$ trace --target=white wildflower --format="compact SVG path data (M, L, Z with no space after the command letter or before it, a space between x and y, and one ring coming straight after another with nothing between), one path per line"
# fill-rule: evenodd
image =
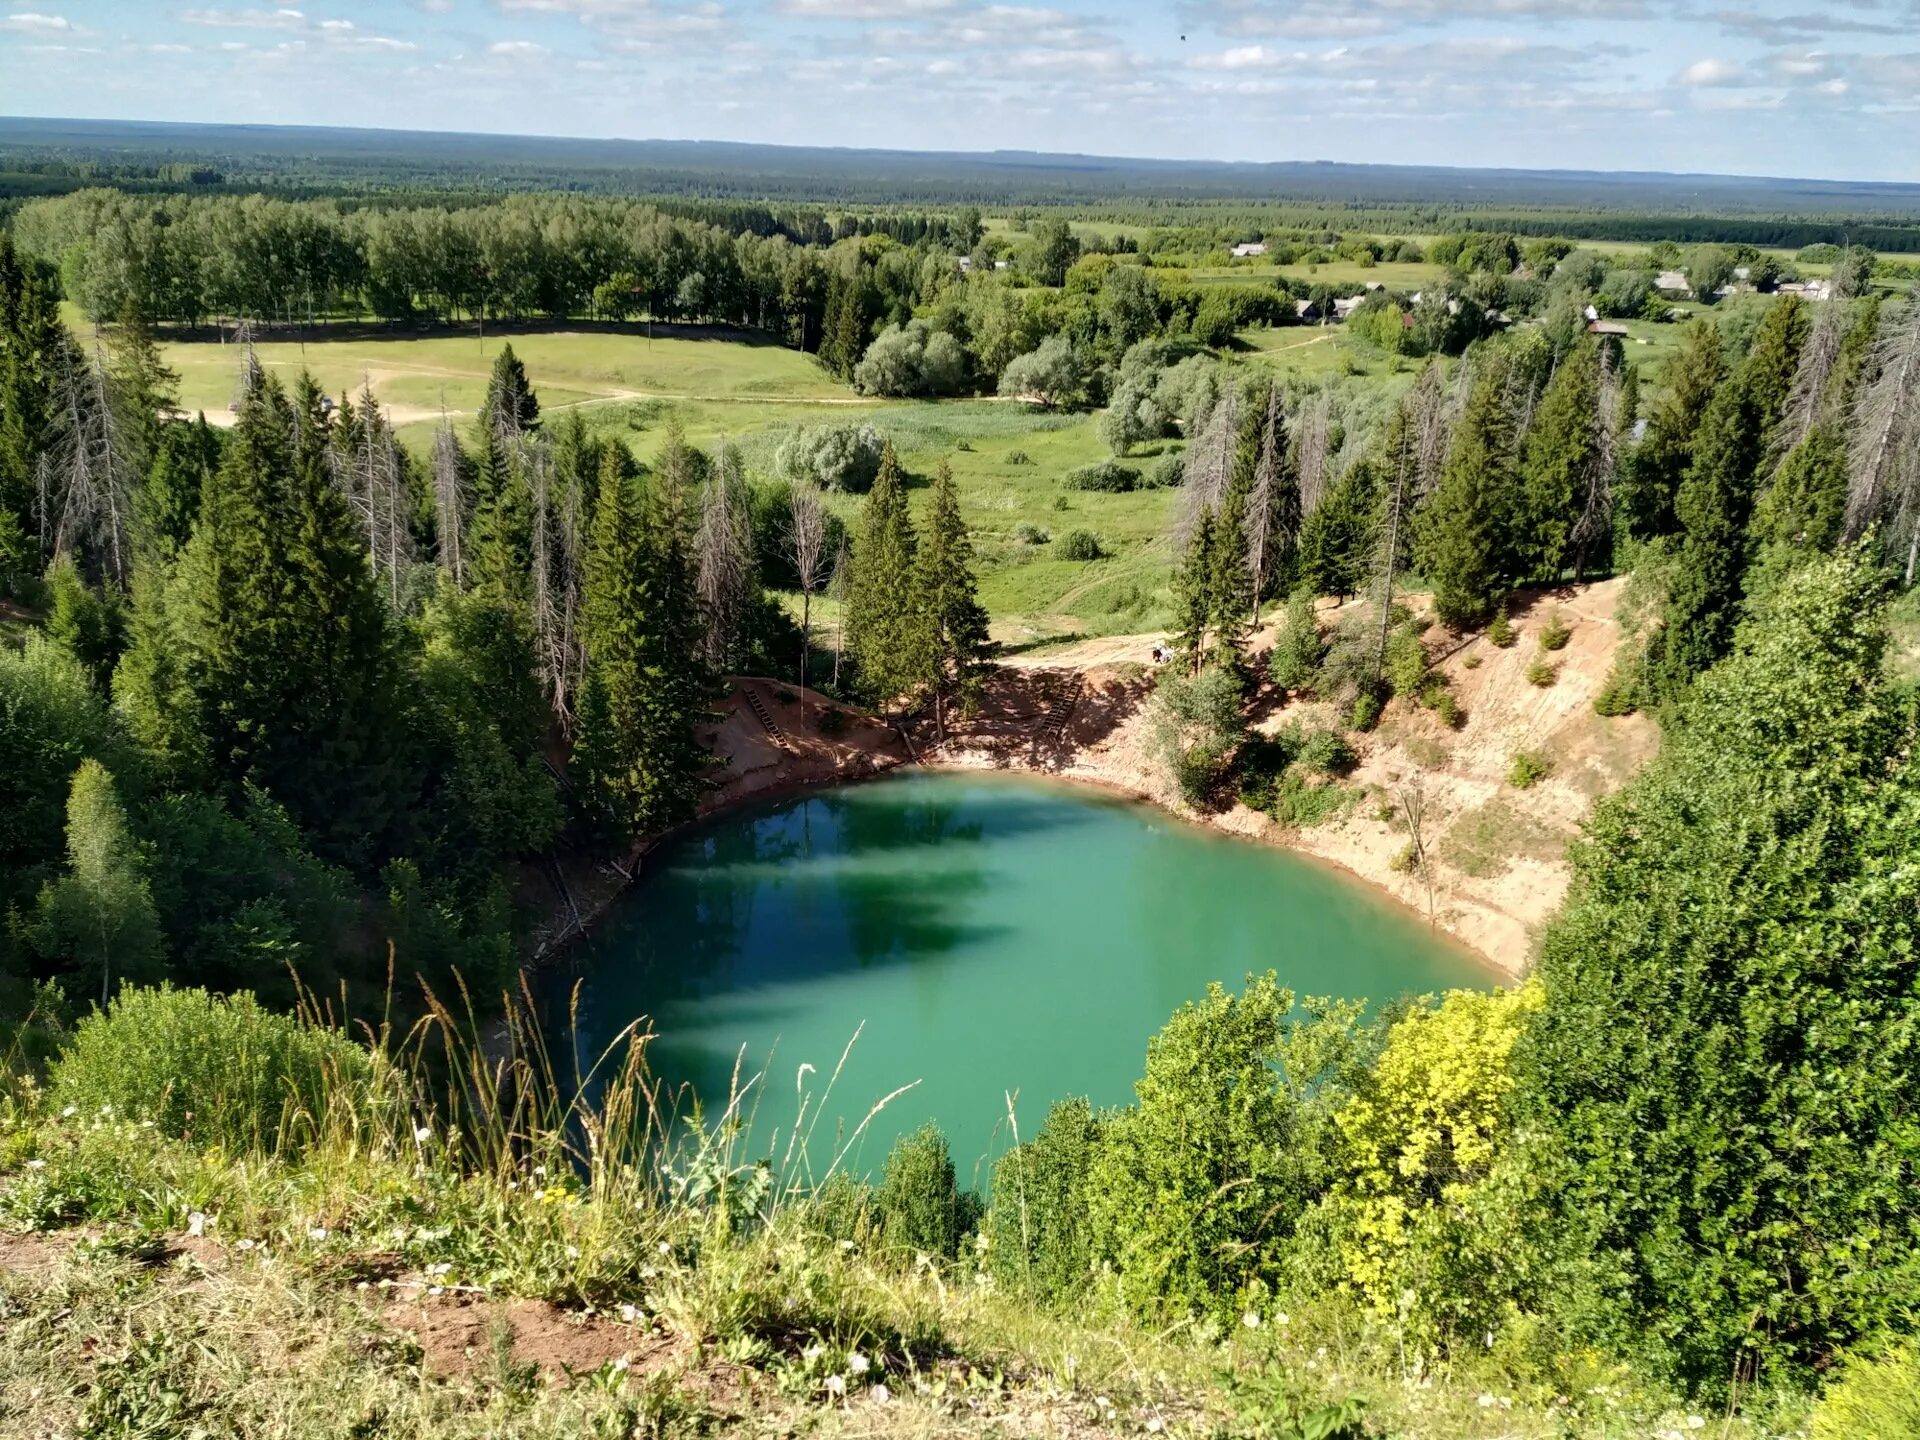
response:
M235 1248L242 1252L248 1252L255 1248L256 1242L251 1239L241 1239L237 1243Z
M1275 1324L1281 1327L1287 1327L1290 1323L1290 1316L1285 1312L1276 1312L1273 1318Z
M856 1350L848 1353L847 1368L852 1375L858 1376L866 1374L871 1369L871 1361L861 1352Z
M44 1159L36 1158L26 1162L26 1168L32 1170L41 1170L45 1168L47 1163Z
M664 1257L669 1257L672 1253L672 1248L671 1243L665 1240L661 1240L657 1246L657 1253Z
M617 1312L621 1320L628 1323L635 1323L640 1317L640 1311L630 1303L623 1303L618 1306Z
M203 1237L208 1218L203 1212L195 1211L188 1216L187 1233L190 1237Z
M1492 1408L1496 1403L1496 1397L1489 1393L1481 1393L1477 1399L1477 1403L1480 1408Z
M1257 1329L1261 1323L1259 1315L1256 1311L1249 1309L1243 1314L1242 1323L1247 1329Z
M308 1238L315 1242L323 1242L328 1238L329 1232L325 1227L316 1226L309 1229Z
M432 1128L424 1125L415 1128L413 1135L415 1142L423 1144L432 1138Z
M850 1252L855 1248L853 1240L847 1239L842 1239L839 1243L839 1247L842 1252Z
M883 1383L873 1385L869 1393L874 1403L883 1405L889 1403L891 1398L890 1389Z
M576 1260L580 1258L581 1252L576 1246L569 1244L565 1248L566 1257L571 1260Z
M1162 1433L1166 1428L1164 1419L1156 1414L1148 1420L1146 1427L1150 1433Z
M74 1118L77 1114L77 1107L73 1105L69 1105L61 1111L61 1118Z
M824 1355L824 1347L816 1344L805 1348L802 1353L802 1359L809 1364L816 1362Z
M846 1392L846 1380L844 1376L837 1374L827 1377L824 1383L828 1393L836 1397L843 1397Z

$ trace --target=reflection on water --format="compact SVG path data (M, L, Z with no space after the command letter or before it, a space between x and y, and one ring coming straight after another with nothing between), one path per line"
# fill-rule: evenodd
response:
M1127 1101L1150 1035L1212 979L1236 986L1247 971L1274 968L1297 993L1385 998L1490 980L1486 972L1411 917L1344 878L1283 852L1223 839L1127 803L1027 778L916 772L727 816L654 857L647 879L615 910L572 966L545 980L555 1003L580 979L579 1048L589 1057L638 1015L651 1015L660 1034L651 1052L655 1073L693 1086L712 1108L725 1101L732 1072L762 1077L753 1135L760 1146L783 1144L796 1109L796 1075L817 1096L857 1029L864 1027L813 1132L816 1161L885 1094L912 1083L875 1121L855 1152L859 1164L877 1166L894 1136L932 1116L945 1128L964 1176L1005 1147L1008 1094L1015 1095L1022 1133L1036 1129L1052 1099L1078 1093L1103 1106Z

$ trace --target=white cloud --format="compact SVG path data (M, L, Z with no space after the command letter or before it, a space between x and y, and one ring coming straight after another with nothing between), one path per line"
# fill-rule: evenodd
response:
M488 53L496 57L522 59L542 57L550 53L546 46L534 42L522 40L496 41L488 47Z
M1693 87L1721 87L1747 83L1745 75L1740 66L1723 58L1709 57L1697 61L1686 67L1679 75L1679 83Z
M220 28L269 29L304 29L308 26L304 14L296 9L283 8L270 11L254 9L236 11L205 9L188 9L181 12L179 18L185 23Z
M65 17L31 12L21 12L8 15L0 23L0 29L21 33L38 34L71 34L76 28Z
M954 9L954 0L776 0L776 10L794 17L839 20L898 20L924 18Z

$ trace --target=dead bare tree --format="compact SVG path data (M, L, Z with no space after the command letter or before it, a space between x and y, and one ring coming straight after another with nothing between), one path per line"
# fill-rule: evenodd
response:
M1374 565L1379 622L1373 658L1373 685L1378 689L1384 669L1392 624L1394 585L1397 575L1403 533L1411 503L1411 492L1417 465L1417 419L1409 403L1402 411L1395 423L1397 438L1385 497L1385 513Z
M1581 512L1569 533L1575 581L1583 578L1586 560L1593 547L1609 534L1612 526L1613 482L1619 466L1618 443L1620 433L1621 381L1619 364L1605 348L1600 352L1598 389L1591 424L1591 441L1586 455L1585 474L1576 477L1576 485L1584 483L1584 497Z
M1842 302L1832 301L1819 307L1801 356L1775 437L1774 471L1826 415L1831 396L1830 389L1852 321L1851 307Z
M1920 554L1920 498L1913 495L1920 474L1920 378L1920 300L1909 300L1901 313L1885 327L1874 347L1869 368L1874 377L1863 389L1855 406L1853 439L1849 459L1850 481L1845 523L1846 539L1855 540L1884 518L1890 521L1888 544L1906 546L1905 581L1912 584Z
M444 408L442 424L435 437L431 455L431 470L435 502L437 561L441 570L451 578L456 586L465 586L465 539L472 503L472 488L463 456Z
M809 479L795 481L791 488L788 536L796 577L802 596L802 648L800 673L804 719L804 687L807 681L811 636L810 608L812 595L819 584L826 534L826 514L817 486Z
M351 434L351 451L344 469L335 463L336 484L344 479L346 493L361 522L374 575L386 583L393 611L399 612L403 579L413 553L404 463L391 428L380 409L367 380L364 384Z
M701 518L695 541L697 578L696 587L705 622L702 651L706 663L716 671L725 671L734 654L751 582L751 547L744 484L738 453L723 443L713 473L703 491Z
M1302 521L1314 514L1325 494L1330 476L1330 444L1332 428L1332 402L1329 394L1323 390L1316 393L1303 409L1298 430L1296 466L1300 491Z
M1411 501L1416 505L1436 488L1443 468L1457 410L1456 397L1445 384L1437 362L1430 362L1422 372L1409 398L1415 436Z
M1217 510L1232 482L1240 416L1238 392L1228 388L1213 406L1203 429L1187 453L1181 500L1174 536L1176 549L1183 551L1202 515Z
M1291 546L1296 542L1300 523L1298 487L1286 470L1287 456L1286 417L1281 387L1276 383L1269 387L1259 453L1256 460L1248 502L1248 561L1252 593L1252 626L1257 630L1273 554L1282 545Z
M258 390L264 379L264 371L257 354L252 321L243 317L236 322L234 340L239 349L240 355L235 391L229 408L237 412L247 399Z
M1394 795L1409 832L1413 866L1423 883L1426 891L1430 926L1434 923L1434 883L1431 866L1426 852L1424 835L1425 803L1424 787L1420 779L1416 778L1395 788Z
M131 560L132 499L137 480L131 437L124 433L111 400L104 361L97 339L91 359L71 342L58 346L58 435L48 450L48 463L40 473L42 523L52 516L52 554L85 553L104 573L123 587L128 583Z

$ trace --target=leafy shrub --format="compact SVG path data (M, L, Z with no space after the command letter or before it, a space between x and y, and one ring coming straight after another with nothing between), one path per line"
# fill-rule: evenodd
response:
M1184 455L1178 451L1172 451L1158 457L1140 480L1141 488L1158 489L1177 489L1184 483L1185 473Z
M1498 609L1486 632L1491 643L1500 648L1509 648L1517 641L1517 632L1508 617L1504 603Z
M1379 721L1383 707L1380 695L1372 689L1364 689L1354 697L1349 716L1350 729L1364 733L1372 730Z
M1023 521L1016 524L1012 532L1015 540L1021 544L1033 546L1048 544L1051 540L1050 531L1031 522Z
M1509 784L1520 789L1528 788L1552 773L1552 763L1542 752L1523 750L1515 754L1511 762L1507 778Z
M1450 729L1459 729L1465 722L1465 713L1451 690L1444 689L1439 691L1432 703L1431 707L1439 720Z
M774 468L790 482L812 481L825 489L858 494L870 489L879 469L884 441L878 431L869 425L836 424L803 428L794 432L778 449Z
M1154 748L1187 804L1198 804L1211 794L1227 761L1245 734L1240 678L1224 667L1210 667L1197 677L1165 673L1155 692L1152 716Z
M872 1236L874 1204L872 1188L844 1170L837 1170L808 1198L808 1216L812 1225L829 1239L862 1244Z
M1285 1019L1294 999L1270 971L1235 997L1214 982L1201 1003L1185 1005L1149 1043L1144 1077L1136 1083L1137 1104L1110 1117L1087 1187L1094 1259L1114 1265L1122 1297L1138 1312L1197 1310L1225 1316L1250 1284L1277 1280L1280 1249L1312 1193L1314 1157L1304 1141L1302 1106L1280 1077Z
M988 1214L989 1266L1000 1283L1050 1301L1071 1296L1089 1278L1091 1267L1086 1217L1088 1180L1101 1140L1102 1124L1085 1099L1060 1100L1052 1108L1042 1129L1029 1141L1010 1150L994 1167L992 1210Z
M123 1120L151 1120L162 1133L243 1154L306 1144L334 1105L364 1106L380 1089L375 1058L343 1035L265 1010L249 992L219 998L199 989L162 988L122 990L107 1009L84 1018L51 1074L52 1103L91 1115L108 1106Z
M1418 862L1418 851L1415 845L1409 841L1389 861L1389 867L1392 872L1400 874L1411 874L1415 872Z
M1307 829L1324 823L1345 807L1354 793L1335 783L1311 783L1297 767L1288 769L1271 784L1263 807L1276 823L1289 828Z
M1529 684L1541 688L1551 687L1557 679L1559 666L1543 658L1537 658L1529 664L1525 673Z
M1879 1440L1920 1440L1920 1347L1909 1341L1873 1356L1851 1356L1827 1388L1811 1419L1811 1440L1858 1440L1871 1435Z
M1022 449L1015 449L1005 454L1004 463L1010 466L1031 466L1035 463L1029 454Z
M816 722L817 730L824 735L839 735L845 731L847 724L846 712L837 707L829 705L821 711Z
M1400 1320L1420 1340L1435 1344L1457 1335L1479 1336L1498 1323L1508 1298L1499 1277L1512 1272L1502 1262L1506 1241L1484 1223L1493 1207L1475 1203L1507 1143L1506 1097L1512 1086L1511 1056L1528 1017L1542 1004L1542 987L1532 982L1511 990L1450 992L1437 1007L1414 1010L1388 1028L1384 1048L1334 1118L1340 1137L1337 1179L1324 1203L1347 1282L1383 1320Z
M1062 558L1072 561L1093 561L1102 558L1104 553L1097 537L1091 532L1084 529L1076 529L1067 533L1062 542L1060 552Z
M1478 652L1470 652L1462 660L1463 669L1476 670L1483 664L1483 658Z
M956 1184L956 1173L944 1134L930 1121L915 1132L897 1139L886 1161L882 1181L873 1198L874 1219L885 1242L894 1247L948 1259L956 1258L962 1236L972 1216Z
M1389 636L1386 653L1386 677L1393 694L1409 698L1417 697L1428 674L1427 656L1419 635L1409 628L1403 627L1396 630Z
M1323 729L1317 731L1307 738L1300 748L1298 760L1305 768L1324 776L1338 776L1348 774L1358 761L1352 746L1341 732Z
M1107 493L1128 493L1138 488L1139 471L1110 459L1079 467L1069 472L1064 482L1067 489Z
M1311 693L1322 661L1326 653L1326 644L1319 628L1312 591L1303 587L1289 598L1284 621L1275 642L1269 661L1270 676L1276 685L1290 692Z
M1643 696L1643 655L1638 647L1624 648L1617 653L1607 679L1594 701L1596 713L1609 718L1632 714L1641 707Z
M1554 652L1563 649L1570 640L1571 630L1560 611L1556 610L1550 615L1538 638L1541 651Z

